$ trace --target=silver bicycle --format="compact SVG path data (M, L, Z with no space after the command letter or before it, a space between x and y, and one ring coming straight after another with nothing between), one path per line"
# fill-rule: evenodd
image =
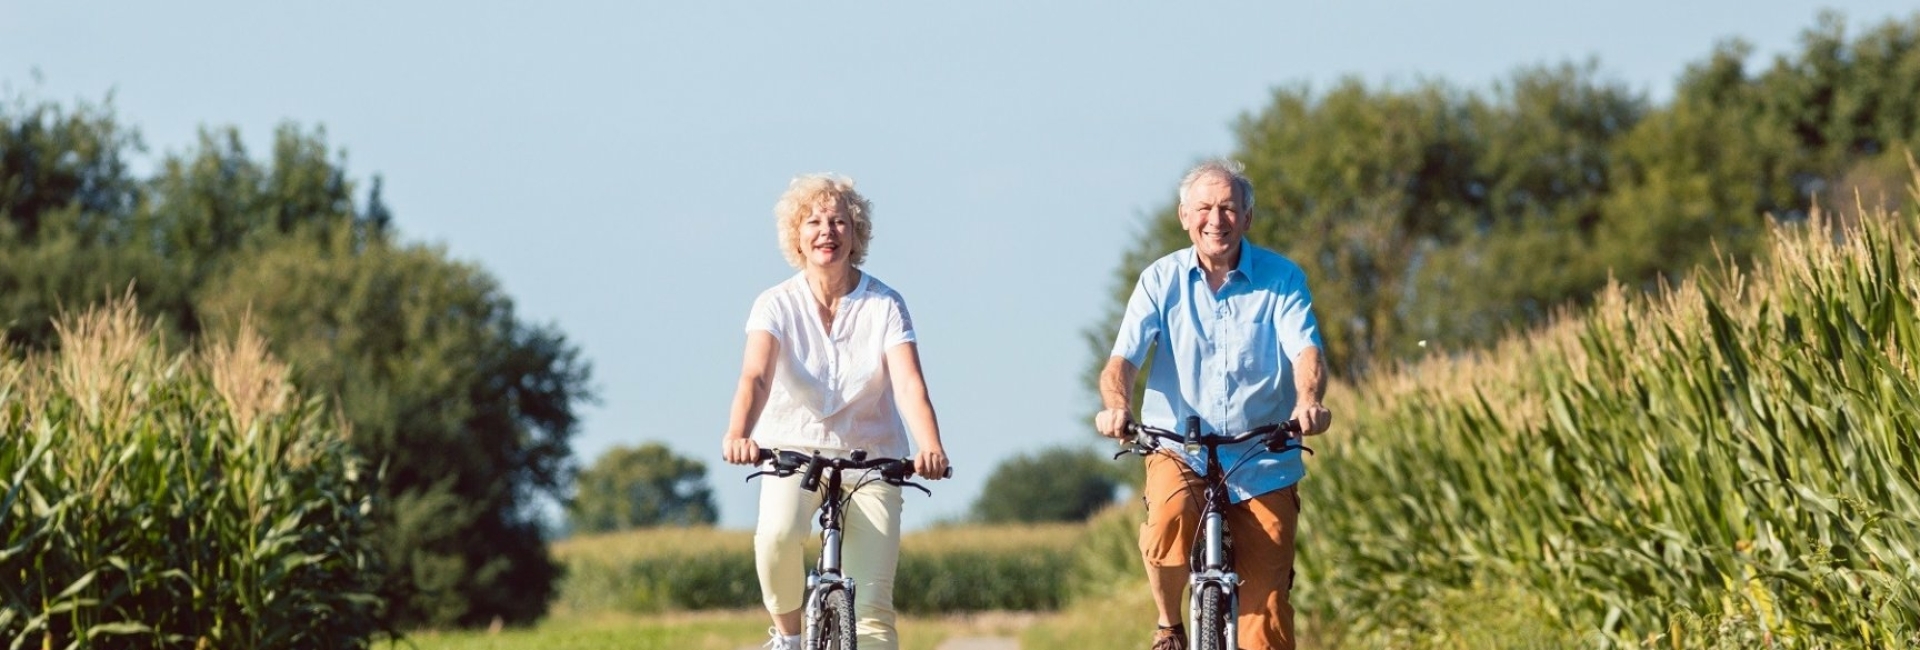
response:
M1185 420L1185 434L1129 422L1128 429L1133 435L1116 458L1129 452L1142 456L1157 452L1162 441L1180 444L1188 453L1205 452L1206 467L1201 477L1205 486L1200 517L1189 558L1191 595L1187 627L1189 647L1198 650L1229 650L1237 648L1238 587L1241 579L1235 571L1232 544L1224 513L1230 501L1226 489L1226 478L1240 466L1222 468L1217 448L1253 440L1262 440L1262 451L1242 457L1241 463L1259 453L1283 453L1297 449L1313 452L1298 443L1301 430L1297 421L1265 425L1239 434L1227 435L1200 434L1200 418L1192 415Z
M917 489L931 495L925 487L908 480L914 473L913 461L905 459L868 458L863 450L852 451L848 458L829 458L818 454L761 448L759 452L759 463L770 463L769 469L753 472L746 480L765 475L784 477L803 472L802 489L819 491L823 476L827 482L819 513L823 544L817 566L807 576L802 646L810 650L857 650L854 580L843 572L841 560L842 519L845 496L874 480ZM860 471L853 481L853 489L843 493L843 472ZM950 466L944 476L951 477Z

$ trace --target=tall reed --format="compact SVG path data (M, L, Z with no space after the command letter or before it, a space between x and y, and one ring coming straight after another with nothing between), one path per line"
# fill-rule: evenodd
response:
M58 322L58 352L0 359L0 480L0 637L12 648L367 648L375 631L377 567L369 542L370 478L345 441L343 424L319 399L302 399L287 383L287 370L267 355L264 342L247 328L194 354L169 354L153 328L125 298Z

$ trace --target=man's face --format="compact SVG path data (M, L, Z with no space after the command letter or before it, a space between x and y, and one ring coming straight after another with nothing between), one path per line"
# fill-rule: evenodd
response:
M1223 259L1237 251L1240 242L1250 225L1251 218L1233 195L1231 183L1226 179L1213 174L1202 178L1189 187L1187 195L1179 210L1181 225L1187 231L1198 254L1209 259Z

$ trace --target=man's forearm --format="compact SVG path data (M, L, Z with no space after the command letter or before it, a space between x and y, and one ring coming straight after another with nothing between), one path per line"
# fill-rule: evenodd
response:
M1294 361L1294 369L1296 391L1299 398L1311 403L1317 404L1322 402L1326 387L1326 367L1319 347L1306 347Z
M1101 373L1099 383L1102 402L1106 409L1130 410L1133 380L1137 371L1131 363L1124 358L1115 356L1111 358Z

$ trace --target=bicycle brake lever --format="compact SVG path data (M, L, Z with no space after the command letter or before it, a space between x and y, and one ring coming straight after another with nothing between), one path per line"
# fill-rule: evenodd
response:
M1291 445L1283 444L1276 446L1269 444L1267 448L1270 453L1283 453L1295 450L1300 450L1310 455L1315 454L1314 450L1301 444L1296 443Z
M931 493L929 489L919 484L909 481L898 481L895 485L906 487L911 487L919 490L930 497Z

